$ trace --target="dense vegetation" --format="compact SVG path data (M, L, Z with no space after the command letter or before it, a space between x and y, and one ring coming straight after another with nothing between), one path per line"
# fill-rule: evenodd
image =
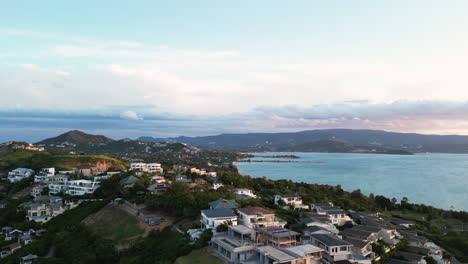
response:
M79 155L65 154L61 152L49 152L44 151L42 152L26 150L16 150L0 158L0 170L11 170L20 167L30 168L36 171L46 167L54 167L58 170L70 170L81 164L90 163L94 163L100 161L104 161L112 163L112 167L117 170L125 168L126 163L119 160L102 155Z
M297 221L301 216L300 212L277 208L273 204L273 195L278 194L297 193L303 197L304 203L323 202L329 201L345 209L364 211L378 211L388 216L396 216L416 222L415 229L422 235L426 236L456 256L462 261L468 261L468 234L459 231L468 221L468 213L442 210L429 206L410 203L407 199L399 201L378 195L363 195L360 191L346 192L339 186L300 183L284 180L270 180L266 178L254 178L240 175L234 166L220 166L219 161L208 168L215 171L226 186L214 191L207 186L200 186L197 191L191 192L186 184L175 182L169 192L161 195L143 194L149 182L148 178L137 176L141 180L131 188L123 188L120 183L121 179L132 173L126 172L104 181L96 193L86 197L103 199L103 201L84 203L77 208L56 217L44 226L48 231L42 236L5 259L1 263L17 263L19 257L31 253L43 256L37 263L173 263L177 257L188 254L192 249L204 247L212 236L208 233L204 233L199 241L192 243L187 237L168 228L159 232L153 232L148 236L137 240L126 250L119 252L114 248L115 242L106 239L82 223L85 218L102 209L110 199L120 197L133 202L144 202L149 208L162 209L180 219L188 219L198 226L199 211L207 208L208 203L219 198L234 199L231 188L238 187L250 188L263 199L258 201L253 199L238 201L241 206L250 205L259 205L275 211L278 216L286 220L291 228L299 227ZM18 151L8 155L9 159L0 159L7 162L7 167L49 167L73 158L80 160L102 156L74 155L66 155L59 153L33 153L26 151ZM18 205L26 200L20 199L11 201L5 209L0 209L0 222L1 226L10 225L24 230L31 227L37 229L42 227L36 223L24 221L24 213L16 210ZM16 183L10 186L10 195L30 184L25 181ZM199 160L192 160L190 165L201 167L209 164L203 156L199 156ZM180 161L167 160L163 165L168 169ZM186 173L191 180L202 176L197 174ZM169 173L168 178L173 180L173 175ZM225 157L233 159L234 155Z

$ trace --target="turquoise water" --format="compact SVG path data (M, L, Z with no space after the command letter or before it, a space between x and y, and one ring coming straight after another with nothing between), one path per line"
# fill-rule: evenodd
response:
M335 153L251 153L257 155L285 155L289 154L299 156L301 159L291 159L295 161L312 161L318 163L277 163L273 162L255 163L236 162L241 174L257 177L266 177L272 179L285 179L300 182L336 185L340 184L344 190L350 191L361 188L362 193L367 194L373 193L377 195L383 195L389 198L397 198L408 197L410 202L427 204L438 208L468 211L468 154L432 154L398 155ZM276 158L272 160L289 160ZM269 159L267 158L254 158L258 159Z

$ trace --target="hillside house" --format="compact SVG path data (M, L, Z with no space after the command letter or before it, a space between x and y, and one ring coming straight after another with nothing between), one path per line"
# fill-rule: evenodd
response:
M257 197L253 192L251 189L243 188L236 188L234 191L236 198L244 199L249 198L257 198Z
M8 181L10 181L12 183L17 182L26 178L27 178L31 177L34 173L35 172L31 169L25 168L17 168L8 173Z
M238 209L239 219L239 223L253 229L267 227L275 226L284 227L287 223L283 220L275 216L273 212L264 208L258 207L254 207L251 206L247 207Z
M226 208L223 208L219 209L211 209L201 210L201 220L200 218L202 228L205 229L212 229L214 232L218 226L222 224L238 225L237 224L237 215L230 209Z
M324 249L322 256L322 259L325 264L329 264L334 263L341 260L348 260L352 258L351 248L352 244L336 237L331 235L325 234L314 234L310 236L311 238L311 244Z
M34 178L34 182L37 183L46 182L48 178L54 176L55 174L55 168L43 168L42 170L35 174Z
M279 206L283 206L283 208L286 208L291 207L294 209L306 209L310 208L306 205L303 205L301 196L294 194L283 194L281 195L275 195L274 197L274 201L275 205Z
M130 168L130 170L137 171L152 173L158 173L160 174L164 172L163 168L162 168L160 163L149 163L137 162L135 163L131 163Z
M278 226L269 226L271 227L257 228L257 240L262 243L266 245L270 245L276 247L289 247L297 245L297 239L300 234L294 231Z
M214 181L212 187L213 185L213 189L217 190L217 189L222 187L224 186L222 182L220 181Z
M226 234L222 234L213 236L211 240L211 246L215 253L225 261L229 263L243 263L254 255L253 251L255 248L255 236L256 232L254 230L242 225L237 225L235 226L229 226Z

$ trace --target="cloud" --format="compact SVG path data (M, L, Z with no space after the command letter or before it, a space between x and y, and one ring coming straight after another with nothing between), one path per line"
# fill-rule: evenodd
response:
M143 120L143 117L139 115L138 114L138 113L129 110L129 111L122 112L120 115L120 118L127 120Z
M352 102L345 102L338 104L322 104L305 107L291 105L283 107L265 106L242 112L224 114L220 113L198 114L197 115L163 111L151 105L127 105L74 109L65 108L45 109L38 109L21 107L0 109L0 131L12 131L13 129L50 131L49 136L54 136L58 131L64 131L74 129L81 129L87 131L99 131L103 134L116 138L131 137L138 137L142 135L161 137L186 135L191 136L210 135L224 133L270 132L291 132L304 130L338 128L363 129L375 129L402 132L409 132L443 134L468 134L468 122L465 118L468 114L468 101L397 101L388 103ZM5 132L0 139L4 141L14 139L20 135L9 134ZM39 140L36 134L28 135L35 140Z

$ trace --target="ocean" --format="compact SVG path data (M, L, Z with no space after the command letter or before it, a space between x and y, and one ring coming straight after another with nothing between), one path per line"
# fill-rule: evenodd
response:
M344 190L349 191L360 189L363 194L383 195L389 198L395 197L399 200L403 197L407 197L411 203L420 203L444 209L461 210L468 211L468 154L425 154L403 155L367 154L347 153L279 153L250 153L259 156L286 155L295 155L300 157L299 159L281 158L268 158L260 157L252 158L257 160L286 161L295 161L293 162L235 162L241 174L256 177L266 177L272 179L285 179L300 182L336 185L340 184Z

